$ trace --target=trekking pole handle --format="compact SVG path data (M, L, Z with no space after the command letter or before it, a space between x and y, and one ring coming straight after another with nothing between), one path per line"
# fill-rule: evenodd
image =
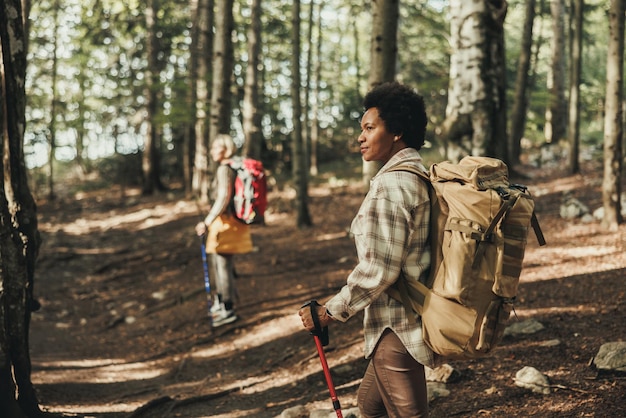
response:
M317 307L321 306L316 300L312 300L302 305L301 309L302 308L309 306L310 308L311 315L315 328L310 334L319 337L323 347L329 344L329 336L328 327L326 326L322 328L319 319L317 312Z

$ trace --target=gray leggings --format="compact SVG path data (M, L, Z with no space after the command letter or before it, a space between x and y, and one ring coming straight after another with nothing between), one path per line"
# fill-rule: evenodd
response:
M236 293L234 279L234 269L233 254L212 254L213 266L215 281L216 292L220 295L221 302L228 303L235 303Z
M397 418L428 418L428 411L427 390L425 377L424 366L415 360L408 352L397 336L387 328L383 333L376 347L358 391L357 402L363 418L380 418L384 417Z

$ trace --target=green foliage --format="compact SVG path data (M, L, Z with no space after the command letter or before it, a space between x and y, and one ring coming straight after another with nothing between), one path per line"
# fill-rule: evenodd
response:
M597 122L603 115L608 29L605 2L600 0L584 1L582 76L580 99L581 103L581 142L598 145L602 140L601 128ZM545 123L545 113L548 105L547 76L550 64L550 41L552 33L549 2L537 2L537 12L533 33L533 51L539 47L538 60L533 63L532 76L533 87L529 98L525 137L537 145L545 141L543 130ZM525 4L523 0L509 1L509 5L505 25L507 64L507 77L509 84L507 95L508 103L512 103L512 97L515 87L513 83L517 69L517 57L519 56ZM568 79L568 73L561 76Z
M111 179L110 170L123 169L116 154L138 155L143 146L145 45L146 32L143 2L112 0L65 0L60 4L54 0L33 2L28 76L26 85L28 98L25 152L29 166L42 166L47 162L52 119L56 121L57 159L71 160L77 157L91 161ZM302 32L306 35L310 24L317 28L321 4L321 36L313 31L313 45L321 44L321 74L318 89L320 136L318 146L318 162L331 163L355 156L360 161L356 144L363 96L366 92L370 52L371 18L369 4L352 0L310 0L302 3ZM445 118L450 52L447 1L409 0L400 4L399 40L397 79L413 86L425 97L429 116L428 139L433 148L422 151L439 161L436 132ZM160 125L163 172L173 178L181 174L181 143L194 121L194 114L189 109L190 84L189 73L191 15L186 1L162 0L157 18L159 49L159 110L156 121ZM290 96L291 18L292 2L285 0L264 0L262 22L262 102L259 109L263 116L264 160L276 172L290 173L290 142L293 127ZM581 139L592 144L601 142L607 35L605 1L585 1ZM550 16L548 2L544 2L546 9L538 13L534 34L540 50L533 74L533 89L530 93L526 137L541 143L547 102L546 76L549 65ZM241 140L241 110L247 58L246 32L250 21L249 0L236 0L235 5L235 53L233 101L233 134ZM524 5L523 0L510 0L505 26L507 59L508 99L511 104L523 21ZM311 4L315 7L314 22L307 21ZM303 53L309 48L308 40L302 39ZM56 50L56 76L53 72L53 54ZM53 98L57 103L55 116L51 114ZM319 59L312 50L313 64ZM104 160L115 161L108 168Z

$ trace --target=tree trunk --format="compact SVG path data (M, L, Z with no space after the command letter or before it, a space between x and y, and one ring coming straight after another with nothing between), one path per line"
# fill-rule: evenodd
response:
M59 12L59 1L57 0L53 6L52 12L53 16L52 52L51 87L50 119L49 126L49 132L48 143L49 147L48 164L48 197L51 201L55 199L54 184L54 162L56 150L56 124L57 102L57 88L58 66L58 44L59 20L58 16Z
M566 65L565 59L564 12L563 0L552 0L550 4L553 26L552 49L552 61L548 75L548 86L549 99L548 108L546 112L545 136L547 143L557 143L561 140L566 138L567 116L567 107L565 97L565 87Z
M211 120L209 138L210 142L219 134L230 134L231 120L231 80L233 68L233 54L232 33L234 28L233 9L233 4L234 0L218 0L216 10L217 12L215 22L216 31L215 35L213 57L213 79L211 101Z
M26 38L24 30L24 19L20 0L5 0L0 5L0 139L0 302L0 379L0 410L12 417L34 417L42 414L31 380L31 366L29 348L29 327L31 312L39 307L33 296L34 272L40 241L37 225L36 206L28 185L23 149L25 118L25 96L24 83L26 72Z
M443 139L446 146L447 159L457 161L466 155L492 156L507 160L506 109L505 84L504 39L503 26L508 4L502 0L472 1L452 0L450 4L451 18L451 36L450 83L446 113L446 119L443 124Z
M310 173L311 161L311 130L309 117L310 111L311 82L312 66L312 51L314 42L313 37L314 11L314 0L309 1L309 12L307 21L308 21L306 40L306 56L304 87L304 93L302 114L303 126L302 138L303 143L304 165L303 169L308 173Z
M146 43L147 65L145 73L145 87L146 109L147 114L146 119L146 132L144 136L144 147L142 157L143 189L142 194L152 194L156 190L165 190L160 179L160 168L159 155L157 146L158 142L158 132L156 119L158 106L158 94L159 79L158 62L159 44L157 36L157 27L156 23L159 9L159 0L147 0L145 13L146 25Z
M616 231L621 221L621 206L620 202L622 161L622 140L623 130L622 125L623 69L624 47L624 2L620 0L611 0L609 14L609 39L607 63L604 135L604 172L602 188L604 215L602 226L612 231Z
M399 14L399 0L374 0L372 3L372 26L370 52L370 70L368 78L368 91L380 84L393 81L395 79L398 48L397 43L397 34ZM368 162L363 159L363 174L362 181L366 188L369 188L369 182L381 167L380 163L375 161Z
M570 27L570 66L571 64L569 91L569 102L568 133L570 148L570 153L569 170L572 175L580 172L579 157L580 127L580 90L582 63L583 19L583 0L572 0L570 3L573 16L572 17Z
M524 136L526 121L526 114L528 106L528 85L532 51L533 29L535 14L535 0L528 0L526 4L524 25L521 44L520 53L518 61L513 108L511 118L511 130L509 144L509 161L513 164L520 163L521 147L521 140Z
M292 28L293 32L292 45L291 71L292 75L291 86L291 95L293 112L292 165L293 180L296 188L296 208L297 218L296 223L299 228L313 225L312 224L308 208L308 179L305 160L305 155L302 134L302 125L301 121L302 109L300 94L301 79L300 74L300 0L294 0L292 10Z
M208 192L210 183L209 176L209 134L210 120L208 116L208 106L210 99L209 83L211 70L211 61L213 49L213 33L211 29L213 25L213 10L214 4L213 0L195 0L197 12L194 16L193 36L191 53L192 59L193 110L195 114L194 133L194 157L192 187L192 192L198 197L200 202L206 204L209 200Z
M310 143L310 162L309 171L312 176L316 176L318 173L317 147L319 139L319 103L320 99L319 95L320 91L319 86L321 78L322 44L322 21L321 16L323 8L323 1L320 1L318 9L316 25L316 41L315 45L316 49L316 53L315 63L313 69L313 85L312 98L313 96L311 114L312 112Z
M85 150L84 144L86 133L85 122L86 118L85 112L86 114L85 97L85 91L87 91L87 79L82 72L78 77L80 88L80 98L77 104L78 123L76 129L76 154L75 161L76 167L80 175L80 180L84 179L84 175L88 172L88 160L83 159Z
M261 0L251 0L251 21L248 31L248 62L246 70L246 77L244 90L243 111L243 127L245 138L243 150L244 155L257 159L261 159L261 152L264 139L262 131L261 114L259 110L260 102L259 98L261 89L260 83L261 49L262 44L261 17L262 10L261 5Z
M30 28L30 20L29 18L32 5L32 0L22 0L21 5L22 3L23 17L24 32L26 35L24 40L25 42L25 48L26 52L28 52Z

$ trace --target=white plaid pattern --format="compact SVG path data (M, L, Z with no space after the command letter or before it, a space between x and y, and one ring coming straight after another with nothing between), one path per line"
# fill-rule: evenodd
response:
M415 149L407 148L395 154L381 169L371 181L370 189L351 225L359 262L348 277L346 286L326 303L327 308L334 318L344 322L361 310L365 310L364 323L365 357L369 359L384 329L389 328L398 336L409 352L418 362L430 367L435 366L435 356L423 341L420 323L411 323L402 304L389 297L384 291L394 283L401 273L406 277L424 280L430 263L430 250L427 244L429 226L430 206L426 183L415 174L401 171L388 172L390 168L400 164L413 164L424 170L419 153Z

